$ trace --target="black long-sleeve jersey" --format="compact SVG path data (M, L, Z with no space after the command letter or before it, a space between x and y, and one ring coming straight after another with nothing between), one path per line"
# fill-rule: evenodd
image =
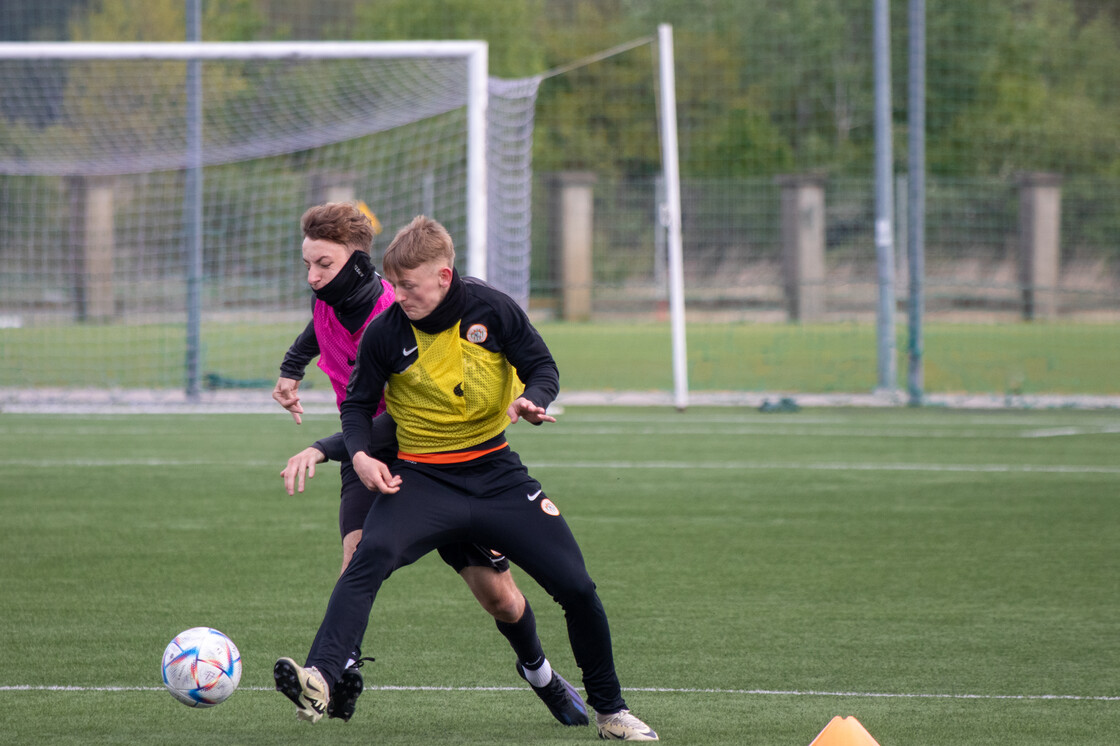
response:
M315 357L321 353L314 327L314 323L312 319L297 337L286 353L280 367L281 376L295 380L302 380L307 367Z
M416 328L397 304L373 320L363 336L344 402L340 410L346 448L351 457L368 448L372 417L384 393L403 450L422 437L438 437L439 445L423 449L428 452L463 450L480 444L504 441L505 424L498 423L496 412L499 405L502 418L509 403L494 400L507 361L525 388L522 396L543 408L552 403L559 391L559 371L547 346L522 309L510 297L475 278L462 278L462 315L439 333L428 334ZM483 438L476 435L482 431L471 418L476 416L490 425ZM448 338L457 325L457 339ZM479 407L489 407L488 411L479 415ZM428 318L440 314L439 306Z

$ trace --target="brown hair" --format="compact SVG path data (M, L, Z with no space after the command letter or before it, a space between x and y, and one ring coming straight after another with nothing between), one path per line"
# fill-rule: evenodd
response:
M406 226L398 232L386 250L383 258L382 265L386 275L397 275L401 272L414 269L429 262L443 260L450 267L454 266L455 253L452 239L445 227L437 221L419 214Z
M304 237L313 240L324 240L348 246L350 249L370 253L374 235L374 228L370 221L354 203L333 202L310 207L301 218L301 229Z

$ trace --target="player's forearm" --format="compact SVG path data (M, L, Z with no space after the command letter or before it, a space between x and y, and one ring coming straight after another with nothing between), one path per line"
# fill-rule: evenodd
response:
M525 387L522 396L540 407L547 407L554 401L559 391L559 371L554 359L543 340L532 327L526 324L523 334L509 346L507 356Z
M353 408L348 409L344 408L339 412L342 425L342 433L346 451L351 461L357 453L368 453L371 426L370 411L367 415L360 410Z
M525 383L525 389L522 396L537 405L546 408L555 400L559 390L559 375L555 362L537 368L532 375L527 376Z
M379 360L386 359L385 351L377 349L381 336L375 331L371 334L371 326L360 343L356 362L352 370L345 399L340 406L340 418L346 447L351 459L358 453L371 454L372 419L380 406L389 373L379 365Z
M296 339L286 353L280 367L281 376L295 380L302 380L307 366L320 352L313 322L309 323Z
M313 446L322 452L328 461L332 460L341 462L349 459L349 455L346 448L343 433L339 432L314 442Z
M499 345L525 387L522 396L538 406L546 407L554 401L559 391L559 374L557 365L545 341L531 323L524 311L506 297L502 297L496 308L501 317L502 338Z
M342 434L346 450L351 460L358 453L370 453L370 448L372 433L372 418L376 410L377 403L369 404L360 396L351 391L347 398L340 407L340 418L342 426Z

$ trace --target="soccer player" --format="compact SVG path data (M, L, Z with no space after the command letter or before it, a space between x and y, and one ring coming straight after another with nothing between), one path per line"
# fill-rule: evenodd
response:
M376 494L364 524L362 540L336 585L304 666L287 657L276 661L277 687L296 704L298 716L316 722L328 706L330 688L343 672L349 651L362 639L377 592L388 575L447 542L475 542L500 551L532 576L564 609L573 654L582 671L587 700L594 709L601 738L654 742L659 736L627 709L615 670L608 620L578 545L556 506L505 441L505 427L523 418L533 424L556 421L546 410L558 392L558 370L546 344L513 300L476 279L462 279L454 269L454 247L444 226L420 215L398 233L384 254L384 270L396 293L395 305L372 321L359 346L357 360L340 410L346 447L358 478ZM396 425L399 453L390 464L369 453L372 418L383 396Z
M343 403L359 340L369 323L393 303L393 288L375 273L369 255L374 235L371 220L353 203L329 203L308 209L301 218L303 259L315 297L312 318L286 354L273 396L300 424L303 411L297 391L307 365L315 356L333 384L338 405ZM439 554L463 579L517 653L517 669L558 720L567 725L587 725L586 707L575 689L551 669L538 638L532 609L512 578L507 558L471 543L447 543L439 548ZM343 548L342 571L346 569L362 535L362 527L374 496L354 471L340 434L320 440L291 458L282 473L288 493L303 492L305 474L313 475L314 465L332 458L340 462L341 492L339 523ZM364 684L358 668L362 661L355 642L348 664L333 688L327 715L349 721ZM395 425L386 415L368 430L370 448L387 458L396 452Z

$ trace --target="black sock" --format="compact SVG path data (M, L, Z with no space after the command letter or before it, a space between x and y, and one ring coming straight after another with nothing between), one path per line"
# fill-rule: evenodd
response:
M545 658L542 646L536 631L535 616L526 598L524 612L518 622L510 623L496 620L496 625L501 634L506 637L522 665L529 670L534 670L543 665Z

